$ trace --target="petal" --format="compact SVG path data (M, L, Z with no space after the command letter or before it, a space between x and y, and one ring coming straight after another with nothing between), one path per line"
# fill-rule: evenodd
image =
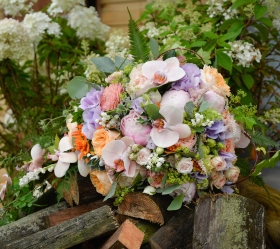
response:
M76 154L74 152L70 152L68 153L60 153L59 156L59 161L63 162L64 163L73 163L77 162L78 158Z
M247 136L246 137L242 131L241 133L240 139L235 145L235 147L238 148L245 148L249 145L250 141L250 140Z
M167 59L163 62L166 62L167 63L167 67L165 68L170 69L171 69L175 67L180 67L180 63L178 59L176 57L172 57Z
M179 135L178 133L167 129L163 130L160 132L155 128L154 127L151 131L150 135L154 144L157 146L164 148L170 147L171 146L177 143L179 139Z
M132 145L134 144L134 140L130 137L126 136L122 138L121 137L121 141L123 141L127 146Z
M176 81L184 77L185 76L185 72L182 68L178 67L179 68L174 68L169 72L165 75L167 75L167 81L170 82Z
M59 178L63 177L68 169L69 169L70 163L66 163L59 161L58 161L56 165L54 170L55 176Z
M127 146L126 145L123 141L119 140L115 140L110 142L103 148L102 153L102 157L106 164L111 167L115 167L115 165L114 161L117 159L123 158L122 157L123 153L125 150Z
M190 127L186 124L175 124L177 125L169 126L167 127L172 131L174 131L178 133L179 135L180 140L182 138L186 138L190 136L191 135L191 131Z
M90 167L86 166L83 160L78 160L78 168L80 175L83 175L81 176L86 177L89 173L91 171Z
M72 144L71 144L68 136L64 136L60 141L59 144L59 150L60 152L64 152L73 148Z
M45 150L41 148L42 147L38 144L37 144L33 146L31 150L31 154L32 160L35 160L40 157L44 154Z
M163 61L149 61L145 63L144 63L142 67L142 72L143 76L144 76L149 79L154 79L154 76L155 72L159 71L163 71L163 70L167 65L167 63Z
M159 112L164 118L168 124L169 125L171 125L182 124L183 120L183 111L173 106L165 106L161 108Z
M125 175L129 177L134 177L136 173L136 162L134 161L130 161L129 167L127 168L126 169L124 172Z

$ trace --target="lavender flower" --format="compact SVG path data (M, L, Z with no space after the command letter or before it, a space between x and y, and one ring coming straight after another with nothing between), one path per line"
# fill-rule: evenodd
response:
M135 99L131 102L131 108L136 112L139 114L142 114L144 111L142 107L139 105L144 102L142 97L139 97Z
M225 170L228 170L231 166L232 168L232 163L236 158L237 156L229 152L219 152L219 156L221 156L226 162L226 166Z
M81 99L80 105L79 107L84 110L89 109L94 109L98 107L100 108L100 101L102 93L102 91L99 91L93 88L86 94L86 96Z
M219 120L217 121L215 121L212 126L208 127L206 127L205 132L206 136L210 138L215 139L219 141L223 141L229 137L226 131L226 127L224 126L224 122Z
M172 84L171 90L182 90L187 91L191 88L193 89L198 88L200 80L200 70L195 64L189 63L187 63L182 66L185 72L185 76L176 82Z

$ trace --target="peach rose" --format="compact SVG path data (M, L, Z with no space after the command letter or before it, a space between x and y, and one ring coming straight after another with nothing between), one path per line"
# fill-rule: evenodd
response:
M194 134L191 134L189 137L180 139L179 140L177 144L180 146L184 146L190 149L194 147L193 146L196 144L197 138L198 137Z
M100 101L100 106L102 111L108 111L116 108L120 102L120 95L124 90L123 86L119 83L115 83L117 84L112 84L105 88L102 94Z
M111 188L112 184L106 171L102 171L94 170L90 172L90 178L92 183L96 189L96 191L104 196L106 196L109 192Z
M220 173L217 173L213 175L211 175L211 187L212 185L214 186L218 189L220 189L224 186L226 182L226 178L225 175L222 174L222 172L218 172ZM212 177L213 176L215 177Z
M93 135L92 144L94 149L94 153L98 156L101 157L102 155L102 151L106 144L116 139L120 134L119 132L112 130L107 130L102 128L96 130Z
M223 152L229 152L233 154L235 154L235 146L234 141L231 137L230 139L226 139L225 142L225 148L220 150Z
M216 156L212 158L211 161L212 165L216 170L217 171L221 171L225 169L226 167L226 161L220 156Z

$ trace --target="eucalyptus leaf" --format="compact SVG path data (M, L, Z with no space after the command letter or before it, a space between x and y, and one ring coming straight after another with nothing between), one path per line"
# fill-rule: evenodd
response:
M106 197L105 197L103 201L105 201L110 198L114 196L117 186L117 182L114 182L112 185L110 190Z
M208 109L210 105L209 102L205 101L203 101L200 106L199 111L200 112L202 112Z
M193 112L194 110L194 103L191 101L190 101L186 103L184 107L184 111L186 112L188 118L193 118L194 116Z
M175 210L179 210L182 206L183 201L184 197L184 194L182 194L174 198L170 205L168 206L167 210L171 211Z
M155 120L161 118L161 119L163 118L161 114L159 112L160 108L157 105L153 104L149 104L144 107L144 108L148 115L152 120Z
M200 158L204 158L204 151L202 145L203 147L202 137L200 134L198 137L198 151Z
M149 41L151 51L153 55L154 59L157 59L159 55L159 45L157 41L153 38L150 38L150 43Z
M103 72L109 74L114 73L112 72L116 71L115 63L109 58L107 57L98 57L96 58L92 58L91 60L101 72Z
M163 190L162 195L166 195L171 193L175 190L179 189L181 185L180 184L176 184L176 185L169 186Z
M84 77L80 76L75 76L68 84L68 92L71 98L74 99L80 99L85 96L89 89L89 87L87 83L87 81Z
M118 57L120 56L115 56L115 67L120 70L123 70L125 66L131 63L131 61L126 58Z

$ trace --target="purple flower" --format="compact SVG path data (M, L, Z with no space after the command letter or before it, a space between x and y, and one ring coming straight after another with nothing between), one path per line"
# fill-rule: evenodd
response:
M203 180L207 178L208 176L204 174L202 174L198 172L195 172L191 175L194 175L192 176L199 180Z
M142 97L139 97L135 99L131 102L131 106L133 110L139 114L142 114L144 111L142 107L139 105L144 102Z
M83 113L83 119L84 121L82 131L86 136L86 138L91 140L93 138L93 134L96 129L100 126L98 122L95 122L100 119L100 115L101 111L100 107L98 107L94 110L85 110Z
M236 155L229 152L221 152L220 150L219 155L220 156L226 161L226 166L225 170L228 170L231 166L232 168L232 162L236 159Z
M84 122L86 123L83 123L82 132L86 137L87 139L92 140L94 131L96 130L96 128L94 124L88 122Z
M219 141L223 141L228 138L228 135L226 131L226 126L225 128L224 123L225 122L217 120L219 121L215 121L212 126L208 127L205 128L205 133L207 136L207 137L218 140Z
M86 94L86 96L82 98L80 102L80 106L79 107L84 110L99 108L100 110L100 101L102 93L102 91L99 91L93 88Z
M235 191L229 186L224 185L221 189L222 192L225 193L231 194Z
M183 65L182 68L185 72L185 76L176 82L172 84L171 90L181 90L188 91L188 89L193 88L193 89L198 88L200 81L200 70L195 64L191 63L187 63Z

